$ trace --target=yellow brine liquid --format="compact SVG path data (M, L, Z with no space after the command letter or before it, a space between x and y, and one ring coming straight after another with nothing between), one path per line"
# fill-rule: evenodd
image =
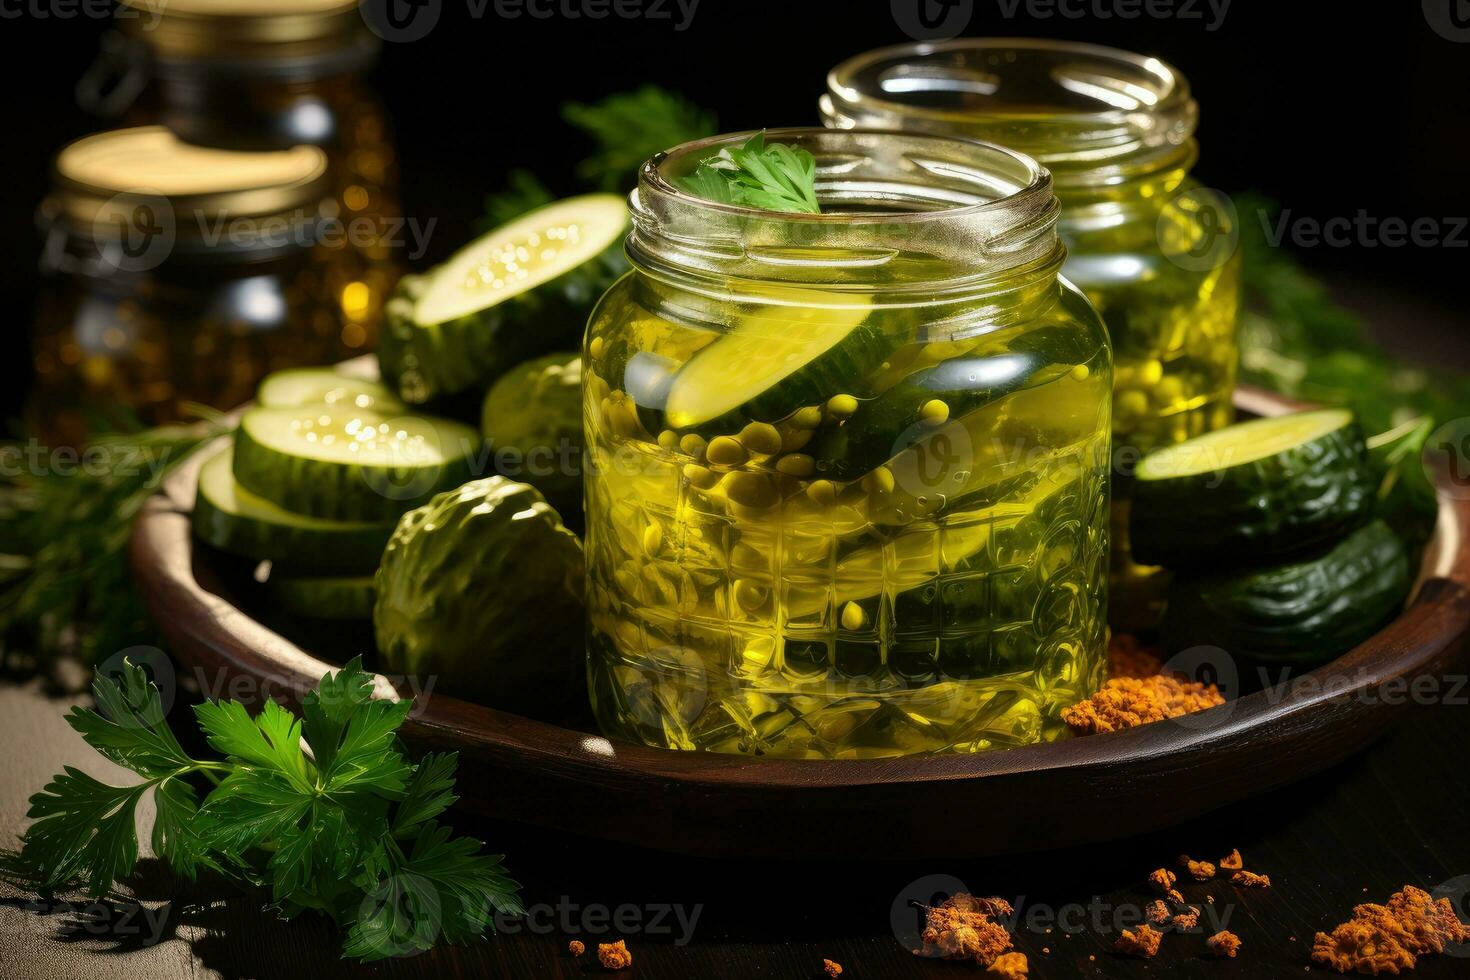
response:
M593 316L584 353L591 688L596 715L607 733L664 747L810 758L854 758L949 750L970 752L1037 741L1055 733L1058 711L1095 690L1104 670L1106 594L1110 361L1103 328L1081 294L1054 279L985 303L887 306L880 296L793 285L726 303L668 289L635 272L613 287ZM825 364L776 383L776 394L803 403L774 423L748 421L742 411L758 401L774 363ZM683 371L710 390L692 392L673 382ZM734 411L703 427L691 423L728 405Z

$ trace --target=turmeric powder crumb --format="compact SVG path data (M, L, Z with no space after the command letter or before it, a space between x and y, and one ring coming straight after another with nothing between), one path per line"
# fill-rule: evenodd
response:
M1157 954L1163 934L1147 925L1141 925L1136 932L1125 929L1114 944L1114 949L1121 953L1150 959Z
M1177 879L1175 874L1164 868L1158 868L1149 875L1148 881L1152 884L1161 892L1167 892L1172 889Z
M568 944L568 950L572 956L577 957L582 955L585 951L585 944L578 940L573 939Z
M1270 888L1271 882L1268 875L1260 874L1245 870L1233 872L1231 879L1232 882L1243 887Z
M1024 980L1028 975L1029 964L1025 954L1013 951L1001 954L988 966L988 972L996 974L1004 980Z
M1155 925L1162 925L1170 919L1171 915L1170 910L1163 900L1154 900L1145 907L1145 917L1148 922Z
M838 963L832 960L823 958L823 971L828 977L834 979L840 977L843 972L843 967Z
M1243 943L1238 936L1228 931L1221 931L1208 938L1206 942L1207 947L1214 956L1224 958L1234 958Z
M1199 881L1207 880L1213 878L1216 872L1216 866L1212 863L1205 861L1196 861L1184 856L1181 862L1191 877Z
M626 947L624 940L619 940L614 943L598 945L598 957L601 964L606 970L620 970L626 968L632 964L633 960L631 953Z
M1436 901L1422 889L1406 885L1404 889L1393 894L1385 906L1369 903L1356 905L1352 919L1339 925L1330 933L1316 933L1311 960L1343 973L1353 971L1372 974L1391 973L1414 969L1418 956L1443 952L1446 945L1470 942L1470 926L1459 921L1452 903L1446 897Z
M1198 925L1200 910L1191 906L1187 911L1176 914L1173 918L1171 924L1176 931L1187 931L1195 929Z
M1186 680L1172 675L1157 674L1149 677L1115 677L1108 680L1096 694L1063 710L1061 719L1077 734L1090 734L1112 732L1181 716L1223 704L1225 700L1216 685Z
M1182 906L1185 904L1183 896L1178 890L1170 889L1166 894L1166 898L1175 905Z
M1157 647L1146 647L1138 643L1137 639L1130 634L1114 634L1110 640L1109 647L1109 676L1113 678L1125 677L1132 678L1144 678L1159 674L1164 666Z
M981 898L965 893L956 893L938 906L926 909L926 927L921 936L924 948L914 951L920 955L956 960L972 960L987 968L1012 945L1012 938L1005 928L990 920L992 915L1010 915L1013 908L1000 898Z
M1234 871L1243 869L1243 859L1238 849L1233 849L1227 857L1222 857L1218 862L1219 869L1228 870Z

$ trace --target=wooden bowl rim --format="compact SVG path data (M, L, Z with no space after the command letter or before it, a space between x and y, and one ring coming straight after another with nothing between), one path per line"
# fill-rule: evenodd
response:
M622 742L433 693L422 698L405 726L404 736L473 751L516 753L522 766L548 765L595 782L634 775L653 784L724 785L735 783L772 790L961 781L1015 773L1103 767L1196 749L1270 721L1311 711L1324 703L1415 674L1470 631L1470 551L1462 546L1470 526L1470 497L1442 491L1437 529L1424 557L1414 599L1399 617L1370 639L1335 660L1293 680L1290 692L1259 691L1193 716L1191 725L1162 724L978 754L922 755L866 760L790 760L662 749ZM197 459L179 470L180 481L147 502L136 524L131 546L131 566L151 611L171 641L233 673L247 675L275 686L287 701L297 700L337 665L315 658L194 580L189 512ZM1238 408L1256 414L1280 414L1301 407L1299 403L1259 390L1241 387L1234 400ZM377 694L390 699L402 696L385 677L377 677Z

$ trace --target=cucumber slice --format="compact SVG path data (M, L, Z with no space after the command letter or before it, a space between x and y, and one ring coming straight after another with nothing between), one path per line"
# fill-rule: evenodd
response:
M852 386L877 369L898 342L866 305L855 305L861 298L808 290L784 295L782 305L761 308L740 318L722 335L698 351L677 373L668 388L664 411L667 427L677 430L737 429L747 421L775 422L805 406L821 404L836 394L851 393ZM786 298L803 305L786 305Z
M1382 521L1374 521L1350 535L1324 554L1267 568L1202 577L1179 576L1171 585L1162 633L1171 652L1207 643L1260 662L1310 667L1325 663L1373 635L1399 612L1410 588L1410 568L1404 544Z
M330 368L298 368L274 372L264 379L257 390L256 401L259 406L288 408L312 405L325 405L330 408L360 409L395 414L406 412L406 406L387 386L378 382L346 376Z
M333 521L292 513L240 486L232 473L233 453L228 446L207 459L201 467L192 521L195 536L207 544L235 555L288 564L294 568L313 571L365 572L375 569L395 525L391 522L355 522Z
M1182 568L1280 556L1331 540L1369 519L1376 490L1367 462L1364 440L1350 411L1327 409L1240 423L1151 453L1137 466L1130 526L1133 558L1141 564Z
M279 606L292 614L306 618L338 620L371 620L375 597L374 576L330 577L294 577L272 574L266 584L271 597Z
M235 441L233 474L243 487L292 512L339 521L390 521L441 492L469 481L482 444L479 432L465 425L427 416L387 416L372 412L306 408L253 408L242 417Z
M1027 387L1054 380L1058 373L1085 363L1096 354L1084 332L1047 327L1026 331L1005 347L979 354L953 358L913 373L878 396L860 403L854 415L839 427L827 430L811 451L822 477L842 481L856 479L908 451L919 451L949 437L953 429L962 426L964 416ZM933 421L934 402L942 403L943 421Z
M629 220L623 198L609 194L593 194L561 200L531 212L469 244L424 277L406 277L385 308L385 320L378 352L383 375L409 404L418 404L486 385L510 367L545 353L579 347L588 314L599 297L627 267L620 245Z

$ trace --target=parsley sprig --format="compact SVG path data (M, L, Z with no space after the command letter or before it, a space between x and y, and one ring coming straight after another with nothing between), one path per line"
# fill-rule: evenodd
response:
M726 147L710 158L700 161L694 171L674 182L683 191L711 201L782 212L821 213L815 193L815 158L804 148L778 143L766 144L765 132L761 130L739 147Z
M157 812L151 846L176 872L192 880L204 868L268 890L270 904L288 917L307 909L325 912L343 927L343 955L370 960L472 939L493 928L493 913L521 914L518 884L506 875L500 856L482 854L480 841L455 837L435 820L454 802L455 754L429 754L415 766L402 755L395 735L413 702L373 700L371 680L355 659L304 698L301 718L270 700L255 718L237 701L209 701L194 707L199 727L220 759L193 759L167 725L158 691L141 668L125 660L118 680L98 675L93 688L98 710L75 707L66 719L98 753L143 777L142 783L113 787L69 766L30 800L32 819L15 866L42 891L79 881L97 898L132 871L139 853L134 818L139 801L152 790ZM209 793L200 801L199 786L207 781Z

